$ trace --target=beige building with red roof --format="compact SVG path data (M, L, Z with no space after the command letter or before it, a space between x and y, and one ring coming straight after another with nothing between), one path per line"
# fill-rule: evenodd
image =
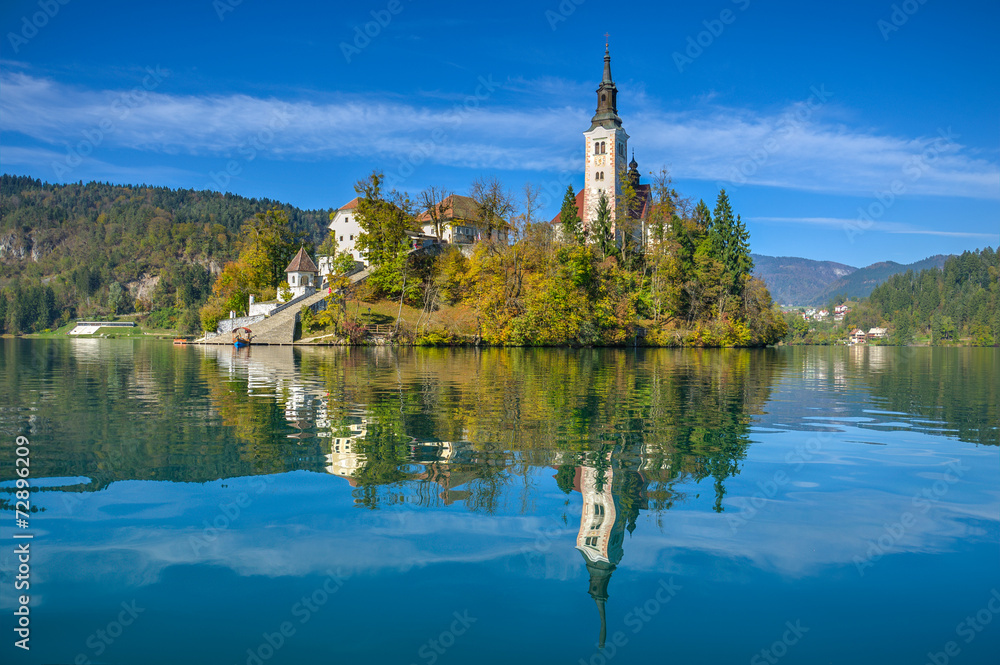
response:
M453 194L445 198L443 202L444 212L440 214L438 222L441 227L441 242L456 244L472 244L491 235L497 240L506 242L508 235L507 229L494 229L490 235L480 220L479 207L475 200L471 197ZM424 235L436 237L437 233L434 221L428 211L417 216L417 221Z

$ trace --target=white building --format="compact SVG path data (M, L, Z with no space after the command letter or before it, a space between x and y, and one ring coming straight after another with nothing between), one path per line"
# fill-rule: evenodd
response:
M470 196L451 195L445 199L447 210L441 214L440 223L442 227L442 242L464 245L473 244L491 235L500 242L507 242L509 226L505 223L504 228L494 229L490 233L478 219L477 204ZM362 230L355 216L360 198L356 197L339 209L335 214L329 226L337 241L338 252L348 252L357 261L367 266L367 262L355 245ZM428 213L424 212L415 219L421 231L409 233L412 247L437 242L433 221ZM320 257L320 274L329 274L333 257Z
M310 257L305 252L303 247L298 252L285 270L288 282L293 298L314 293L320 285L319 270Z
M328 229L336 236L338 252L348 252L359 262L366 263L358 250L355 244L361 232L361 228L356 219L355 213L360 198L356 197L336 211Z

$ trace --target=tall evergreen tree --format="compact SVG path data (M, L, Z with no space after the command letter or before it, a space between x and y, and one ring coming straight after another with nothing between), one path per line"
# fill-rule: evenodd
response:
M752 269L749 246L749 236L745 226L739 216L734 217L727 193L724 189L720 191L712 220L709 227L714 255L724 266L728 279L728 290L734 294L742 293L742 285Z
M612 217L610 204L606 194L602 191L598 200L593 234L597 242L603 259L615 251L616 246L612 224Z
M582 244L585 241L584 232L576 203L576 194L574 193L572 185L568 185L560 211L560 222L565 242Z

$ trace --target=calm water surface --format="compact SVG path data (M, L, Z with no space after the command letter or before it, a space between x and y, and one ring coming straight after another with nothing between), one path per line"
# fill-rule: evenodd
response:
M121 340L7 340L0 340L0 498L0 582L4 663L425 663L778 663L1000 663L1000 459L998 455L999 349L804 348L750 351L325 349L193 347ZM31 652L14 648L15 575L14 446L18 434L31 440L31 480Z

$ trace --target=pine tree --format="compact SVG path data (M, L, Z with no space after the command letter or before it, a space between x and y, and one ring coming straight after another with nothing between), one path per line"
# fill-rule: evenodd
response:
M734 217L728 197L724 189L720 191L712 220L708 227L714 255L724 266L727 274L728 290L737 295L742 292L742 285L752 269L749 247L749 235L739 216Z
M569 185L565 194L560 213L560 222L565 242L581 244L584 242L584 232L582 226L582 221L578 214L578 209L576 203L576 196L571 185Z
M605 258L614 252L616 246L612 226L612 218L610 205L606 194L602 191L598 200L595 223L594 234L603 258Z

